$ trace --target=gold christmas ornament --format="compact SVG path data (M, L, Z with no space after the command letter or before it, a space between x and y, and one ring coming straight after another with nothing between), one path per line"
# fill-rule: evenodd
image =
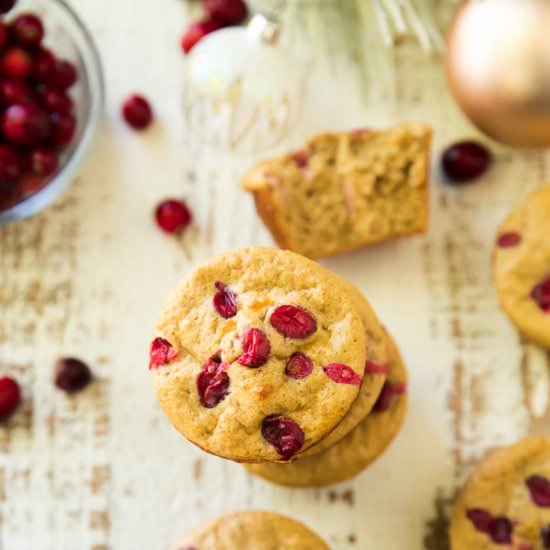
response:
M510 145L524 147L550 147L550 0L466 0L459 9L451 25L448 35L446 69L449 85L459 105L476 126L494 139Z

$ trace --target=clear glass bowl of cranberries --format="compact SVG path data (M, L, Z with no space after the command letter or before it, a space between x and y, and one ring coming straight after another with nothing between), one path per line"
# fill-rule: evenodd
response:
M0 0L0 225L32 215L42 209L58 197L73 180L81 163L88 151L101 118L104 100L104 86L100 58L89 32L79 17L64 0Z

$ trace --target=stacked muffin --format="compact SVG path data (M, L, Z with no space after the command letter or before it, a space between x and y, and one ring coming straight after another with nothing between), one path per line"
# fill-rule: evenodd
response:
M222 255L197 268L174 290L158 320L155 337L151 345L150 368L159 402L172 424L193 443L209 453L228 459L249 464L250 471L275 482L287 485L322 485L350 478L375 459L396 435L405 413L406 374L397 349L382 327L368 303L356 289L320 265L292 252L262 248L248 248Z

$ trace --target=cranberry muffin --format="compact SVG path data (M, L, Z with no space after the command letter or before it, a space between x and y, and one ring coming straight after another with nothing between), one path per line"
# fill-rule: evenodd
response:
M291 252L264 248L248 248L220 255L195 269L172 293L158 321L151 347L150 368L156 393L162 408L174 426L192 442L206 451L221 457L243 462L288 461L329 434L342 420L358 396L363 378L366 356L365 330L362 319L345 285L318 264Z
M407 404L406 390L407 374L398 349L392 338L388 336L390 353L388 378L385 383L372 412L345 437L320 453L289 464L262 464L246 465L248 471L274 483L287 486L302 487L323 486L347 480L357 475L381 455L398 434L406 414Z
M270 512L260 511L238 511L223 516L208 524L193 531L174 547L174 550L329 550L328 546L315 534L301 523L282 515Z
M450 528L451 550L500 550L504 548L518 550L541 550L550 548L550 438L531 438L491 453L476 468L464 486L455 505Z
M525 202L513 211L500 227L495 244L494 265L494 278L496 289L501 306L514 324L527 338L550 350L550 185L546 185L530 195Z

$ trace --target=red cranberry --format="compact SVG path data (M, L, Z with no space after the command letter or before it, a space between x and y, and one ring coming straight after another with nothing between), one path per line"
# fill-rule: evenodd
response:
M19 385L13 378L5 376L0 378L0 420L4 420L11 416L18 406L21 400L21 393Z
M6 76L17 79L25 79L29 77L33 71L33 60L30 54L20 47L12 47L3 53L1 60L1 72Z
M28 83L22 80L2 80L0 83L0 98L3 104L7 106L18 103L22 104L25 103L36 103L36 96Z
M50 71L46 78L46 83L53 87L63 90L65 90L73 86L77 82L78 77L76 69L72 63L66 60L58 59L54 59L53 64L50 69ZM47 60L45 60L46 64Z
M311 359L305 354L300 352L295 352L289 359L286 364L285 369L285 374L290 377L294 379L301 379L305 378L312 372L313 368L313 363Z
M484 173L490 164L491 156L488 150L481 144L471 141L465 141L453 145L446 149L442 158L442 167L446 175L451 181L459 183L468 182L478 177Z
M37 144L47 138L50 130L50 126L48 118L45 112L36 106L31 104L14 104L7 108L2 118L2 128L5 138L13 144L25 146Z
M155 214L156 220L159 226L164 232L172 234L182 230L188 226L192 220L192 214L184 202L174 199L169 199L160 203L157 208Z
M17 185L17 189L20 195L20 199L31 195L43 188L48 182L48 178L34 175L32 174L24 174Z
M52 88L45 88L39 91L42 103L49 113L62 113L67 114L72 112L73 106L73 102L70 96L66 92Z
M169 341L161 337L157 337L151 342L149 369L151 369L166 365L171 361L177 357L178 353Z
M466 513L467 516L477 530L486 534L497 544L508 544L512 542L513 525L509 519L505 517L498 517L494 518L489 512L482 509L469 509Z
M90 369L85 363L78 359L74 358L63 358L58 360L55 366L55 385L60 389L68 393L74 393L83 389L91 382L92 376Z
M272 326L281 334L286 337L300 339L304 339L312 335L317 330L317 322L313 315L308 311L300 306L290 305L282 305L275 308L271 315L270 321Z
M535 301L543 312L550 313L550 275L547 278L535 286L531 292L531 296Z
M9 30L7 25L1 21L0 22L0 51L4 49L4 47L8 44L10 36L9 35Z
M539 475L533 475L526 480L526 484L530 494L531 498L536 505L540 507L550 507L550 481L544 477Z
M263 420L261 430L263 438L276 449L279 454L283 459L288 460L292 457L302 448L305 438L304 433L298 424L291 418L280 415L273 415L267 417Z
M229 25L237 25L244 21L248 14L248 10L246 4L241 0L203 0L203 5L205 10L212 18L223 22Z
M502 248L507 248L516 246L520 243L522 239L520 234L516 232L507 232L500 235L497 240L497 245Z
M269 340L264 332L257 328L250 328L245 330L241 339L243 350L242 355L238 358L238 362L242 365L253 368L259 367L266 363L270 353L271 349Z
M224 24L215 20L207 20L194 23L188 28L181 41L181 46L185 54L188 54L200 40L209 34L224 28Z
M335 382L342 384L355 385L360 386L363 378L350 367L344 364L332 363L322 368L329 378Z
M223 318L227 319L233 317L237 314L237 296L228 286L218 280L215 284L217 291L213 298L213 305L216 310Z
M550 524L547 525L541 529L540 533L540 537L542 541L543 547L545 549L550 549Z
M6 13L12 9L16 2L16 0L0 0L0 14L2 14Z
M388 366L379 364L371 360L367 360L365 366L365 372L369 374L377 374L386 375L388 372Z
M51 175L57 169L58 163L58 158L56 152L52 150L44 148L39 148L32 151L29 156L30 169L33 175L45 177Z
M467 509L466 514L467 518L471 521L476 530L490 535L491 524L493 520L492 515L488 511L481 509L474 508L476 509Z
M125 121L133 128L137 130L142 130L148 127L151 123L153 119L153 111L148 101L143 96L137 95L132 95L123 103L122 112Z
M35 55L34 68L33 75L36 80L41 83L46 83L52 74L56 58L52 52L44 48L40 48Z
M306 152L302 150L298 151L297 151L291 155L292 160L295 162L297 166L301 168L305 168L308 164L308 156Z
M16 151L9 146L0 144L0 188L4 187L6 184L13 183L21 177L22 173L22 163L20 158Z
M57 147L61 148L69 144L73 138L76 131L76 121L73 115L56 112L50 114L51 128L51 139L53 144Z
M35 47L39 45L44 36L44 27L41 20L33 14L27 13L19 15L12 23L11 26L13 36L16 42L25 47Z
M221 362L221 358L217 356L212 356L203 367L197 378L197 389L201 404L206 408L213 408L219 404L229 393L230 379L226 371L226 366Z

